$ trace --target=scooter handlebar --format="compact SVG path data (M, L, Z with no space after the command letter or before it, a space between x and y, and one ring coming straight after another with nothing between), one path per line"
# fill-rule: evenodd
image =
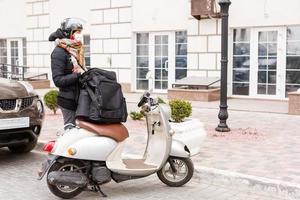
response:
M140 107L144 105L147 101L150 96L150 94L148 91L144 93L141 98L138 104L138 107Z

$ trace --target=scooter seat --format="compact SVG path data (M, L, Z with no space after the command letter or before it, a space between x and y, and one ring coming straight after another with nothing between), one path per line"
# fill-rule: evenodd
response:
M121 142L123 141L129 136L127 128L122 124L121 123L115 124L96 124L80 120L81 119L76 119L76 125L79 127L94 133L100 136L104 136L109 137L117 141L117 142Z

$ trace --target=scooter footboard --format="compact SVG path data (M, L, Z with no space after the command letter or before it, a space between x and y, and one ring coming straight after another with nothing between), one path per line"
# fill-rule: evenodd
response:
M202 122L201 122L197 119L187 119L186 121L179 123L170 123L171 127L175 132L175 133L172 137L172 144L171 153L170 155L174 156L183 157L187 157L195 155L199 153L201 147L201 143L203 142L206 137L207 134L205 130Z

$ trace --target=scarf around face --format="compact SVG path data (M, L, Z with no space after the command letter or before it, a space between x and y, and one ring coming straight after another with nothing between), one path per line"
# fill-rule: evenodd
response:
M77 40L62 38L64 39L58 39L58 37L55 41L56 45L64 49L71 55L71 59L73 63L74 67L78 67L78 66L84 69L84 49L82 43L79 41L75 41Z

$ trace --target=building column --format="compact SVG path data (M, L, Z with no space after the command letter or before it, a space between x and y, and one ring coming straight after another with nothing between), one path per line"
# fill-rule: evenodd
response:
M90 44L91 52L91 66L100 68L116 72L118 80L122 85L123 91L127 92L131 90L131 83L132 79L131 77L133 68L132 59L132 49L131 8L131 0L94 0L91 9L91 40Z
M50 64L50 56L52 44L48 40L50 28L49 0L26 0L26 11L27 9L26 18L26 29L27 51L27 64L29 68L29 73L32 73L32 75L35 75L43 73L48 73L48 77L51 81L50 73L51 75Z

